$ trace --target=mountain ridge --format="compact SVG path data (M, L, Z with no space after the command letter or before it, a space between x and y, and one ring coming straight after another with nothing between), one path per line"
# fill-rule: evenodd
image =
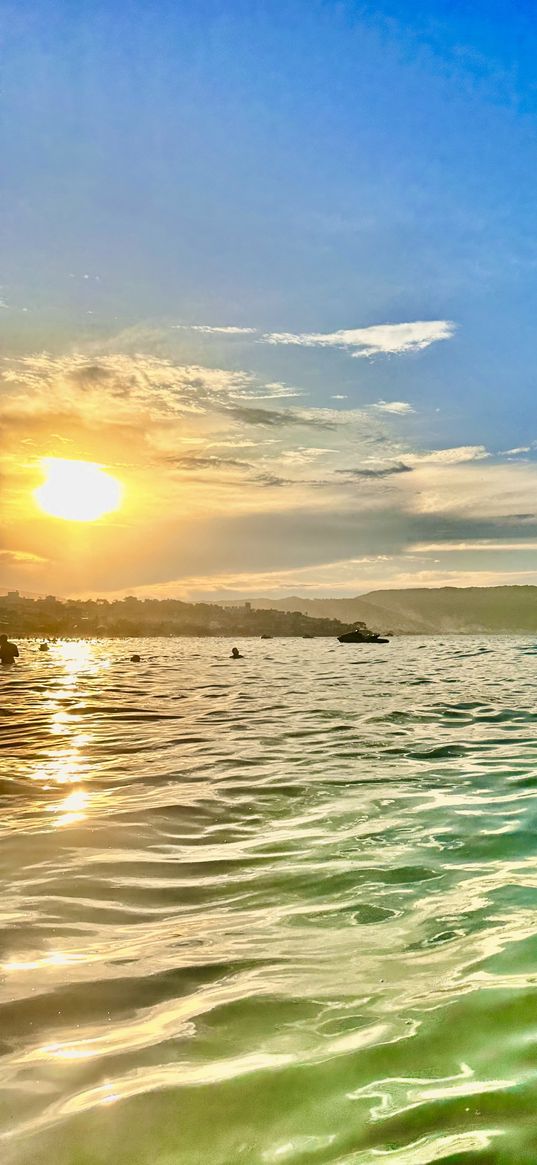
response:
M284 599L252 598L251 603L259 608L300 612L304 614L334 618L346 623L364 621L372 630L387 634L482 633L516 633L537 632L537 587L529 584L517 584L488 587L457 587L386 589L368 592L349 598L310 598L294 595ZM239 600L228 605L241 605Z

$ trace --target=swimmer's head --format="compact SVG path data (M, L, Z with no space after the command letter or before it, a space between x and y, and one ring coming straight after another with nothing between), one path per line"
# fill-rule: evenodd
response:
M235 646L232 650L232 657L236 658L240 658L240 653L238 648L236 647Z
M7 640L7 636L5 633L1 633L3 634L0 634L0 642L6 642Z

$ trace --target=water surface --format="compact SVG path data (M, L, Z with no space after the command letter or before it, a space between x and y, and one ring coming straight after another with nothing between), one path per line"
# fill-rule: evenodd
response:
M537 653L526 639L451 637L395 640L387 647L347 645L327 640L238 640L245 658L232 663L228 640L99 641L55 644L45 657L34 643L23 643L19 666L0 673L1 807L0 1159L3 1165L420 1165L435 1162L521 1165L537 1161Z

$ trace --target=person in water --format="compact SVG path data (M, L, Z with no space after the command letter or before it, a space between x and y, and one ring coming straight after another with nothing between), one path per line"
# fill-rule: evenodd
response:
M49 648L48 643L44 642L40 644L39 649L40 652L48 652Z
M0 663L3 665L8 665L13 664L14 660L20 655L16 645L8 640L7 635L4 633L0 635Z
M240 653L238 648L234 647L232 650L231 657L229 658L235 659L239 659L244 658Z
M135 653L131 657L131 662L139 662L142 660L141 659L140 655Z

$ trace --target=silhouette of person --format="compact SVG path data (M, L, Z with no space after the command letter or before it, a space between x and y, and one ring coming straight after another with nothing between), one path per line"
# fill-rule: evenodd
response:
M0 663L3 665L8 665L13 664L14 660L20 655L16 645L8 640L7 635L4 633L0 635Z
M244 658L240 653L238 648L234 647L232 650L231 657L229 658L235 659L239 659Z
M48 643L44 642L40 644L39 649L40 652L48 652L49 648Z

